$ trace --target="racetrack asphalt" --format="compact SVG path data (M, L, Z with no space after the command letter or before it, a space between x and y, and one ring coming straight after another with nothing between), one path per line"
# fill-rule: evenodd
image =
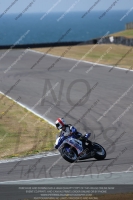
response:
M58 182L65 183L63 178L59 180L59 177L75 176L79 179L69 179L69 183L77 183L77 181L84 183L93 181L94 185L94 179L83 175L94 174L103 174L105 184L110 177L117 183L133 183L133 174L127 171L133 171L132 161L133 159L133 90L133 72L114 68L110 71L111 68L99 65L95 65L92 70L87 73L85 72L93 65L86 62L81 62L70 72L69 70L79 61L62 58L57 61L58 57L46 55L35 66L34 64L41 58L43 54L31 51L27 51L24 55L24 49L18 50L11 50L2 58L1 56L8 50L0 50L0 80L0 91L6 94L15 100L21 97L20 103L33 110L42 116L45 112L45 118L53 123L59 117L64 116L67 122L75 125L78 130L83 133L88 132L92 132L91 140L100 143L107 151L107 155L106 159L102 161L98 161L94 159L79 161L72 165L64 160L58 155L49 156L38 158L17 161L6 162L0 163L0 182L37 179L38 181L32 180L32 183L39 183L39 179L48 178L52 178L51 182ZM109 174L112 172L122 172L120 177L115 179L116 174ZM101 175L97 175L97 182L103 183ZM84 95L86 100L80 105L77 105L77 101L81 104L81 100ZM13 63L22 55L23 55L19 61L14 66ZM45 85L51 83L51 86L46 88L48 93L46 95ZM49 182L49 179L44 179L43 183ZM54 91L49 91L52 85ZM59 104L56 104L57 98L59 99ZM109 173L105 175L104 173Z

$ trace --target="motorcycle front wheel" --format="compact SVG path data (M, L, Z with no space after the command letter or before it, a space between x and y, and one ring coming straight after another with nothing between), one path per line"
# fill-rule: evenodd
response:
M77 158L77 153L73 150L75 149L71 149L67 147L63 147L62 150L61 154L63 158L67 161L71 163L75 162Z

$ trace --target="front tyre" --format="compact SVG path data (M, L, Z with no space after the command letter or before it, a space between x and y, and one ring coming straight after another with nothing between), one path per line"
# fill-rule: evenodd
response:
M101 145L97 143L93 143L93 149L95 150L95 154L94 158L98 160L102 160L105 159L106 155L106 151L105 150Z
M63 158L67 161L71 163L75 162L77 158L77 154L75 150L74 152L74 149L71 149L67 147L63 147L62 150L61 154Z

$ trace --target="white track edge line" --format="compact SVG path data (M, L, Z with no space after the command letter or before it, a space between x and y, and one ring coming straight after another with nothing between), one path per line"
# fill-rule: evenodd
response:
M61 154L57 153L53 153L51 152L47 153L43 152L45 153L41 155L32 155L25 157L21 157L23 158L19 157L13 158L0 160L0 164L2 164L14 162L24 161L29 160L42 158L46 157L57 156Z
M22 107L27 109L27 110L31 112L37 116L43 119L53 126L54 126L54 124L45 118L43 117L39 114L32 110L26 106L16 101L7 95L6 95L2 92L0 90L0 93L4 95L8 98L12 100L16 103ZM25 160L38 158L43 157L58 155L60 154L52 154L52 152L50 156L49 154L44 156L45 155L41 155L38 157L39 156L35 157L37 156L32 155L31 157L19 158L6 160L0 161L0 163L14 162L20 160L18 161L22 160L26 159ZM105 65L103 64L95 63L87 61L80 61L83 62L93 64L95 64L100 66L111 67L115 67L113 66ZM28 51L29 51L40 54L44 54L45 53L29 49ZM80 60L69 58L63 57L61 58L75 61L79 61ZM115 68L123 70L127 70L129 69L124 68L116 67ZM50 54L46 54L47 55L54 57L61 57L59 56L58 56ZM133 71L133 70L129 70L131 71ZM34 158L32 157L34 156Z
M48 154L46 153L48 155L32 155L27 157L21 158L12 159L8 159L0 161L0 163L14 162L20 160L18 161L23 160L33 159L37 158L50 156L59 155L61 155L57 153L57 154L52 152L48 152ZM47 122L53 126L54 126L54 124L45 118L41 115L37 113L21 103L20 103L16 101L12 98L10 96L6 95L2 92L0 90L0 94L1 94L7 97L8 99L12 100L16 103L22 107L27 109L28 111L41 118L42 119L43 119Z
M106 67L118 69L128 71L129 70L129 72L133 72L133 70L127 69L128 68L123 68L114 66L108 65L97 63L87 61L83 60L80 60L82 61L72 58L63 57L60 59L65 59L69 60L78 61L91 64L95 65L93 64ZM29 49L27 50L35 53L42 54L44 55L45 53L33 50ZM58 56L50 54L46 54L46 55L54 57L58 57L58 58L61 56Z
M43 119L53 126L55 127L55 125L47 119L43 117L43 116L32 110L28 107L23 104L16 101L12 98L10 96L6 95L2 92L0 91L1 94L12 100L19 105L24 108L25 108L32 113L37 116L41 118L42 119Z
M0 182L0 184L4 183L8 183L21 182L26 181L26 182L30 181L34 181L47 180L59 179L63 178L61 179L66 178L75 178L80 177L84 176L82 177L91 176L97 176L109 174L115 174L119 173L117 174L124 173L133 173L133 171L123 171L119 172L113 172L107 173L93 174L82 175L76 176L67 176L61 177L47 178L36 179L32 179L26 180L28 179L24 180L20 180L12 181L8 181Z

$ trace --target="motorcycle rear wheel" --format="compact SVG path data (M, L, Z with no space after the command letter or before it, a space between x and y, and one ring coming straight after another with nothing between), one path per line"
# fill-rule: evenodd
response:
M97 143L93 143L93 149L96 150L94 158L98 160L102 160L105 159L106 155L106 151L105 150L101 145Z

